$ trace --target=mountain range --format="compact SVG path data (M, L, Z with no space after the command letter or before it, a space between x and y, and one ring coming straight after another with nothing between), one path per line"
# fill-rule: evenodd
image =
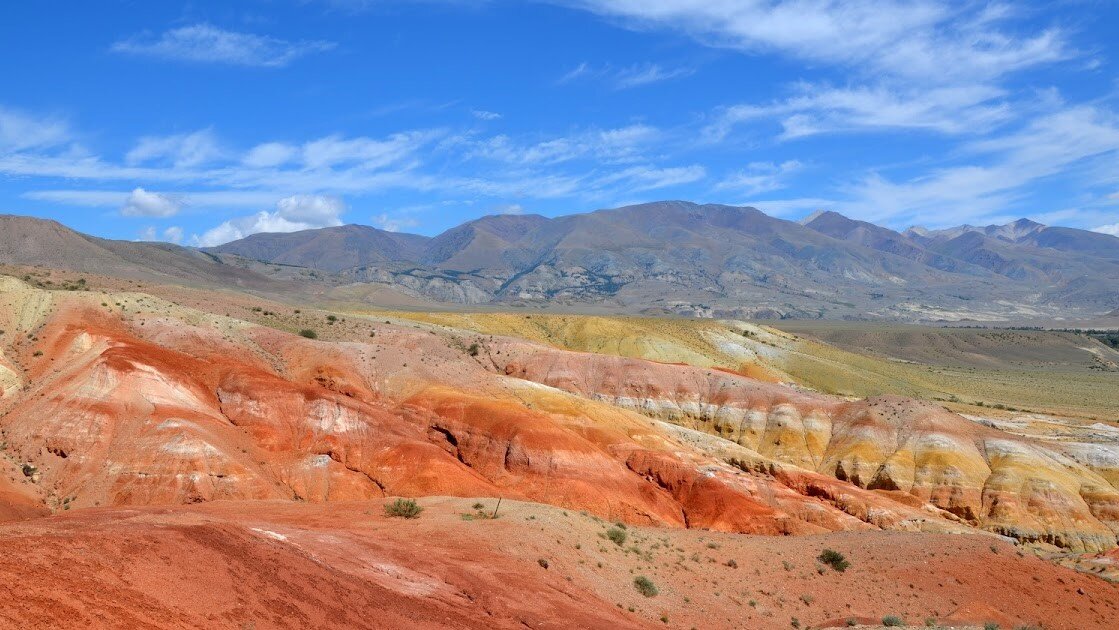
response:
M55 223L16 217L0 218L6 236L0 240L0 263L45 264L92 272L103 268L173 276L203 284L236 283L239 287L271 293L297 290L336 300L364 301L387 292L420 303L546 307L561 310L599 309L617 312L695 316L778 318L881 319L916 321L969 320L984 321L1100 317L1119 308L1119 237L1077 229L1047 226L1024 219L1005 225L897 231L832 212L819 212L798 223L769 216L755 208L667 201L551 218L535 215L493 215L470 221L432 237L385 231L361 224L285 233L261 233L215 247L196 249L163 244L111 241L78 234Z

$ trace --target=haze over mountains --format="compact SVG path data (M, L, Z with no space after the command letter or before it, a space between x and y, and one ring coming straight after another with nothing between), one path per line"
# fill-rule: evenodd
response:
M1119 309L1119 238L1089 231L1043 225L1024 219L1005 225L899 232L832 212L819 212L799 223L771 217L756 208L668 201L552 218L535 215L493 215L465 223L433 238L350 225L289 233L263 233L200 251L163 244L110 241L80 235L49 221L4 217L5 237L0 245L0 263L45 264L85 271L126 267L208 283L235 282L238 286L270 292L293 290L292 284L329 298L363 302L376 290L391 291L417 300L458 305L545 306L561 310L598 309L632 313L777 318L889 319L913 321L1087 318L1102 316Z

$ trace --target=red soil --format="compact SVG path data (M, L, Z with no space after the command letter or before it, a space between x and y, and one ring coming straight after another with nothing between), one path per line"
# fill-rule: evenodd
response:
M542 505L504 501L498 520L464 520L475 500L430 498L419 520L387 519L379 501L317 505L288 502L221 502L171 508L99 508L0 526L0 627L262 628L514 628L617 628L662 627L703 628L788 628L794 617L806 627L846 625L848 618L870 623L892 613L918 626L931 617L943 624L1041 624L1053 630L1114 628L1119 621L1119 587L1037 559L986 537L887 532L831 534L790 538L629 527L626 550L601 537L609 523ZM852 565L845 573L817 568L816 556L826 547L845 553ZM645 599L632 586L635 575L647 575L661 592Z

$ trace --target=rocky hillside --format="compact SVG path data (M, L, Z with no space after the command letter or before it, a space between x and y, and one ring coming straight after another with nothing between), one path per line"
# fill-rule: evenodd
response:
M458 226L432 239L388 233L357 225L287 234L260 234L208 250L270 262L299 265L337 274L348 282L386 284L420 297L461 304L526 304L565 308L593 307L632 312L717 316L858 318L912 320L969 319L990 320L1062 316L1096 317L1115 309L1119 302L1119 238L1075 229L1047 227L1023 220L1004 226L931 231L912 229L902 233L830 212L818 213L802 224L771 217L756 209L672 201L551 218L532 215L489 216Z
M229 500L293 500L316 502L375 499L389 495L499 496L550 504L632 524L762 534L890 530L954 533L980 532L1077 551L1110 550L1119 530L1119 491L1108 480L1108 460L972 421L939 406L891 396L852 401L714 369L562 350L522 340L377 318L342 317L262 302L270 327L225 316L235 308L215 295L205 311L142 293L42 290L6 277L0 283L0 379L0 425L5 443L2 497L10 514L112 505L160 505ZM291 334L303 328L320 331L327 342Z

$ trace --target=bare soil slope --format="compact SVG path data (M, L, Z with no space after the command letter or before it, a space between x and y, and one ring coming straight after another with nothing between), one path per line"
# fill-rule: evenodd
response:
M497 520L475 519L477 502L492 510L494 499L421 499L425 510L417 520L386 519L380 501L319 506L288 502L224 502L169 508L100 508L0 527L0 578L7 604L0 612L0 628L382 628L733 628L786 629L795 621L802 627L847 626L849 622L872 625L890 614L922 627L928 618L943 626L978 627L989 621L1006 628L1027 625L1058 630L1102 630L1119 624L1119 587L1017 552L1012 546L982 537L895 533L835 534L805 538L777 538L629 527L624 546L603 536L613 525L590 516L541 505L504 501ZM842 574L815 559L826 548L844 553L851 566ZM633 585L643 575L657 588L657 595L645 598Z

